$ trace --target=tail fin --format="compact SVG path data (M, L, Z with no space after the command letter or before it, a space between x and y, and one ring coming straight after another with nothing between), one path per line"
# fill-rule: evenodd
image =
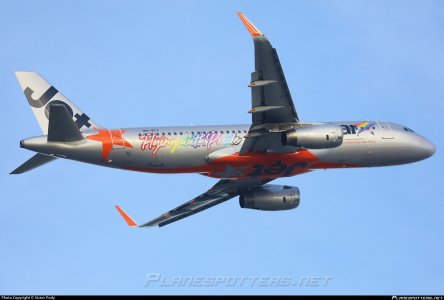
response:
M58 104L51 104L50 107L50 113L47 140L51 142L69 142L78 141L84 139L79 129L74 122L65 106Z
M49 104L50 113L47 137L47 142L63 142L61 143L79 141L84 139L82 134L69 113L65 105L59 104ZM41 166L56 159L56 157L38 153L9 174L21 174ZM21 141L21 147L25 147L25 141Z
M93 121L84 113L72 103L61 93L41 76L35 72L15 72L16 76L42 130L45 135L48 134L49 118L49 112L52 104L57 104L65 106L69 114L77 126L81 130L86 130L89 128L100 128L102 127Z

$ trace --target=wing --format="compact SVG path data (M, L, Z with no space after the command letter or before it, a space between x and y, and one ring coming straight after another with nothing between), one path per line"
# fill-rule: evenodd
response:
M299 122L299 120L277 53L268 40L240 11L238 15L253 38L255 50L255 70L251 75L251 80L250 84L252 95L252 109L249 111L252 115L252 123L249 133L241 150L241 154L252 151L261 152L271 151L276 152L288 152L280 141L280 132L290 129L293 124Z
M242 193L244 190L260 186L271 181L272 180L246 179L240 180L221 180L209 190L197 197L170 211L144 224L139 225L126 213L118 206L116 206L117 209L129 226L134 227L150 227L157 226L161 227L182 219L221 203L234 197Z

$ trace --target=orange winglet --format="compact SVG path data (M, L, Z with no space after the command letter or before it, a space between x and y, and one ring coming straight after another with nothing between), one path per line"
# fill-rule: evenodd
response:
M250 20L249 21L242 12L237 12L237 14L246 27L249 32L250 32L251 36L263 36L263 35L259 29L252 24Z
M137 227L138 225L127 213L120 208L121 207L117 205L115 206L118 211L130 227Z

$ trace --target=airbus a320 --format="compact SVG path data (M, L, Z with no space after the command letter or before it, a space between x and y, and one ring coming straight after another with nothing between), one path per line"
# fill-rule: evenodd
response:
M130 227L163 226L187 217L238 196L240 207L268 211L295 209L300 203L300 190L296 187L269 184L276 178L289 177L320 169L388 166L416 162L432 156L435 151L435 145L406 126L383 121L311 122L301 121L294 104L276 51L261 31L239 11L238 15L254 40L255 66L249 85L251 92L251 123L243 125L185 126L107 129L94 121L36 72L16 72L16 76L42 130L43 135L22 140L20 146L38 153L10 174L23 173L59 158L69 159L102 166L134 171L156 173L194 173L220 179L213 187L199 196L156 218L139 226L120 206L115 206Z

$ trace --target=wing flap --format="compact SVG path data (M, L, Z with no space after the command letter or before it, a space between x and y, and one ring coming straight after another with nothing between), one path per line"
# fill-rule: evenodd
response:
M253 124L268 123L298 122L299 118L294 105L276 49L274 49L268 39L264 36L253 37L255 52L255 70L251 75L251 82L250 84L252 96L252 108L263 106L280 106L283 110L275 111L264 111L262 115L253 115Z
M157 226L161 227L177 221L197 213L212 207L225 201L235 196L226 195L225 197L219 197L204 201L201 202L182 205L181 209L177 208L159 217L140 226L141 227L150 227Z

